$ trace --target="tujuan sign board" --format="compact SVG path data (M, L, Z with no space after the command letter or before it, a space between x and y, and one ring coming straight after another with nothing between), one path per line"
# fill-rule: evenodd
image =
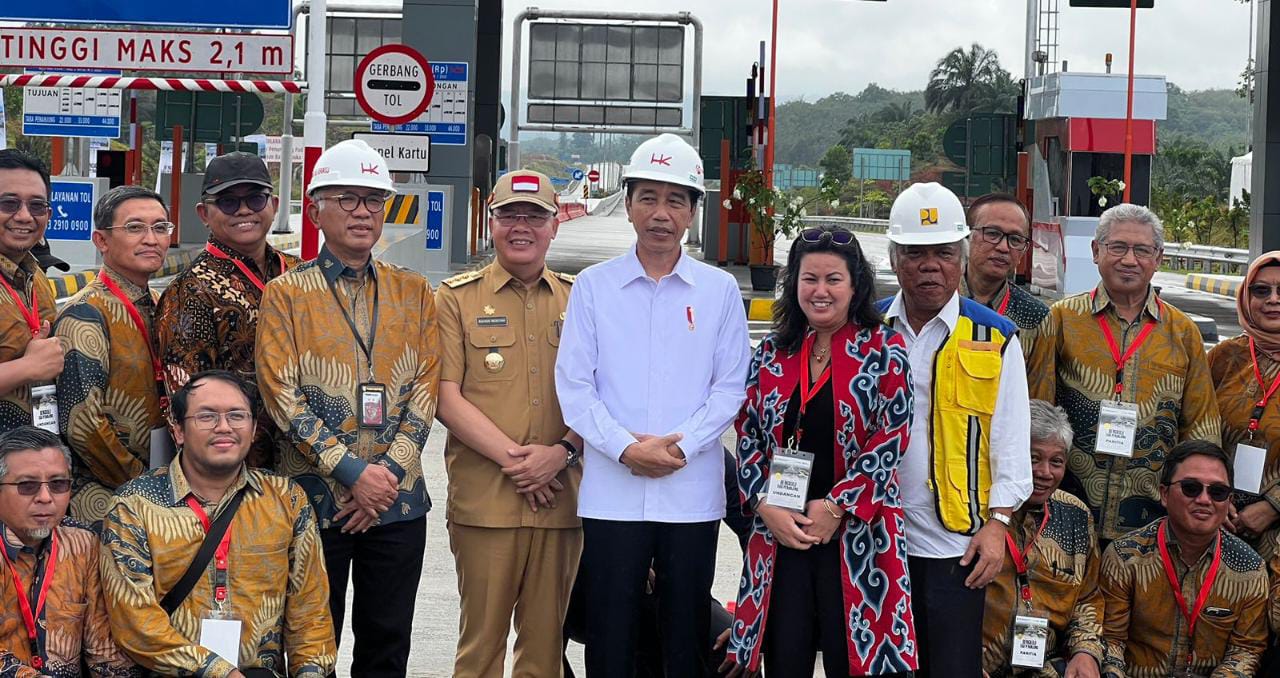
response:
M385 158L391 171L396 172L428 172L431 141L429 136L422 135L373 133L355 133L352 138L364 140Z
M287 30L291 28L292 16L290 0L220 0L216 2L174 2L170 0L41 0L37 2L20 2L6 3L3 20L19 22L84 23L103 24L140 24L174 26L207 26L225 28L266 28Z
M434 92L434 77L430 66L427 61L418 51L403 44L389 44L378 47L367 54L357 66L355 81L355 95L362 109L376 120L391 125L410 122L429 108Z
M434 81L434 93L431 98L431 105L425 112L412 121L397 126L396 131L404 133L427 134L431 136L433 145L466 145L468 141L467 129L469 64L465 62L437 62L431 64ZM391 131L388 125L375 121L370 125L373 132Z
M23 87L23 122L22 133L26 136L51 136L116 138L120 136L122 98L120 90L88 88L38 87ZM84 73L95 75L121 75L120 70ZM60 69L38 69L43 72ZM36 72L35 68L27 72Z
M292 73L294 52L292 35L286 34L242 33L237 34L198 32L81 29L14 26L0 26L0 67L66 67L81 71L85 69L107 69L185 71L220 71L287 75Z
M81 179L54 177L51 184L52 192L51 198L52 210L45 234L46 240L59 240L87 241L91 239L92 227L92 213L96 200L96 189L95 180L90 178Z

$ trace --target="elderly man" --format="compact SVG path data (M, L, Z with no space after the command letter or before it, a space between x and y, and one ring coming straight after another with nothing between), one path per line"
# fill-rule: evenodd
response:
M703 195L702 165L697 151L677 136L665 133L640 144L625 172L626 210L638 236L635 247L626 254L591 267L578 276L570 298L556 371L556 387L566 423L584 438L586 456L577 512L583 517L588 676L602 678L629 675L634 671L638 615L653 567L667 677L704 676L709 652L706 636L710 623L709 593L714 576L718 521L726 514L721 436L742 405L749 353L745 313L735 279L684 254L682 241Z
M133 665L112 641L99 575L99 541L93 533L64 522L71 489L70 452L54 433L24 425L0 435L0 676L23 678L42 676L80 676L84 667L91 676L136 676Z
M173 227L161 196L140 186L119 186L105 193L95 206L93 241L104 260L97 277L67 303L59 313L53 332L66 346L65 367L57 381L60 428L73 450L75 486L71 504L71 516L87 523L100 524L116 487L152 468L168 464L172 456L172 442L165 424L167 397L153 336L153 316L157 295L147 286L151 275L162 267Z
M0 293L0 431L32 424L56 433L58 429L58 414L53 382L64 367L62 343L49 335L56 310L52 287L31 251L42 239L51 214L51 187L49 171L42 161L17 149L0 149L0 287L4 288Z
M1102 281L1094 290L1066 298L1052 305L1030 361L1030 373L1037 376L1030 388L1032 397L1058 403L1067 411L1076 434L1063 487L1085 500L1093 512L1104 543L1147 524L1164 513L1157 483L1168 450L1182 440L1220 440L1220 421L1215 392L1198 328L1184 313L1161 299L1150 283L1161 262L1164 229L1158 217L1145 207L1122 203L1105 211L1100 219L1092 249Z
M1011 278L1030 246L1030 217L1025 207L1011 194L993 193L978 198L968 207L968 223L970 227L969 250L962 287L963 294L1013 321L1018 327L1018 337L1025 357L1029 357L1034 347L1038 326L1048 313L1048 307L1033 295L1012 282Z
M247 464L274 469L283 439L276 424L268 416L256 391L254 355L258 314L265 284L300 262L298 258L273 248L266 242L279 205L266 164L255 154L235 152L213 158L204 174L202 195L195 211L209 230L209 240L189 268L173 279L161 297L156 313L156 336L170 391L182 387L191 374L210 369L226 369L238 374L251 383L257 431Z
M420 459L435 412L440 367L435 305L429 282L417 273L373 259L372 251L381 236L387 200L395 190L384 157L361 140L346 140L331 147L318 159L311 187L310 215L326 237L318 258L289 271L266 286L258 326L256 359L258 382L265 406L290 442L282 452L280 470L302 485L317 511L328 570L335 635L340 637L349 578L354 587L352 626L354 637L352 676L402 676L406 673L416 595L423 561L429 502Z
M103 526L101 567L113 634L120 646L141 665L158 674L240 678L244 675L286 675L292 678L322 678L333 671L337 650L328 608L328 588L314 513L303 490L289 479L244 465L255 430L247 385L234 373L217 370L199 373L172 396L173 432L181 451L171 463L124 484L117 493Z
M544 257L558 230L556 193L549 178L534 171L515 171L501 177L489 199L489 221L496 253L496 261L479 270L444 280L437 300L443 356L438 417L450 430L445 456L449 482L447 518L450 541L457 567L462 612L454 676L465 678L501 675L513 611L517 622L513 676L552 676L561 669L562 629L582 545L576 498L581 440L564 425L555 392L553 371L573 277L547 269ZM519 339L535 335L533 343Z
M969 232L961 204L955 195L937 183L915 184L900 195L892 207L889 231L891 264L901 287L897 296L879 303L887 321L907 339L916 404L908 443L899 472L906 515L913 610L922 668L916 675L981 676L983 589L1003 568L1006 538L1013 511L1029 496L1033 485L1027 450L1029 438L1026 373L1014 323L990 309L958 294Z
M1103 555L1099 584L1104 598L1105 676L1258 676L1260 658L1267 645L1268 583L1263 561L1245 542L1222 528L1227 516L1233 482L1232 462L1218 445L1205 441L1186 441L1173 446L1161 468L1158 490L1168 516L1114 540Z

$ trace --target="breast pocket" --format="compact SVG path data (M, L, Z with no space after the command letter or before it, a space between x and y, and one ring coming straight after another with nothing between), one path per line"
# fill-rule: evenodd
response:
M479 382L501 382L513 380L516 372L514 356L517 337L513 327L496 327L494 328L473 328L468 331L466 364L468 380L475 380Z
M994 351L962 350L957 351L959 367L956 388L956 400L960 407L989 415L994 412L1002 360L1001 355Z

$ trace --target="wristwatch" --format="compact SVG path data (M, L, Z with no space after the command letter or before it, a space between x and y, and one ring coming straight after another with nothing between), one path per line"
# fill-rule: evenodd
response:
M1010 516L1002 513L993 512L988 513L990 518L999 522L1008 527L1011 525L1011 520Z
M555 444L562 445L566 450L566 460L565 458L566 467L574 467L579 465L581 460L581 455L577 448L565 439L560 439Z

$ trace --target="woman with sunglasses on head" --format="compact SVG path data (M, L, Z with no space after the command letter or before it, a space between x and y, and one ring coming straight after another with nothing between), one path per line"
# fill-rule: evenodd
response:
M774 313L773 330L756 348L748 375L746 401L737 421L738 483L745 510L754 517L725 667L732 676L756 672L763 664L769 678L812 677L816 651L822 651L825 676L907 675L917 667L897 469L901 453L906 449L912 409L907 351L901 336L883 325L875 306L874 275L852 233L839 227L806 229L792 245Z

